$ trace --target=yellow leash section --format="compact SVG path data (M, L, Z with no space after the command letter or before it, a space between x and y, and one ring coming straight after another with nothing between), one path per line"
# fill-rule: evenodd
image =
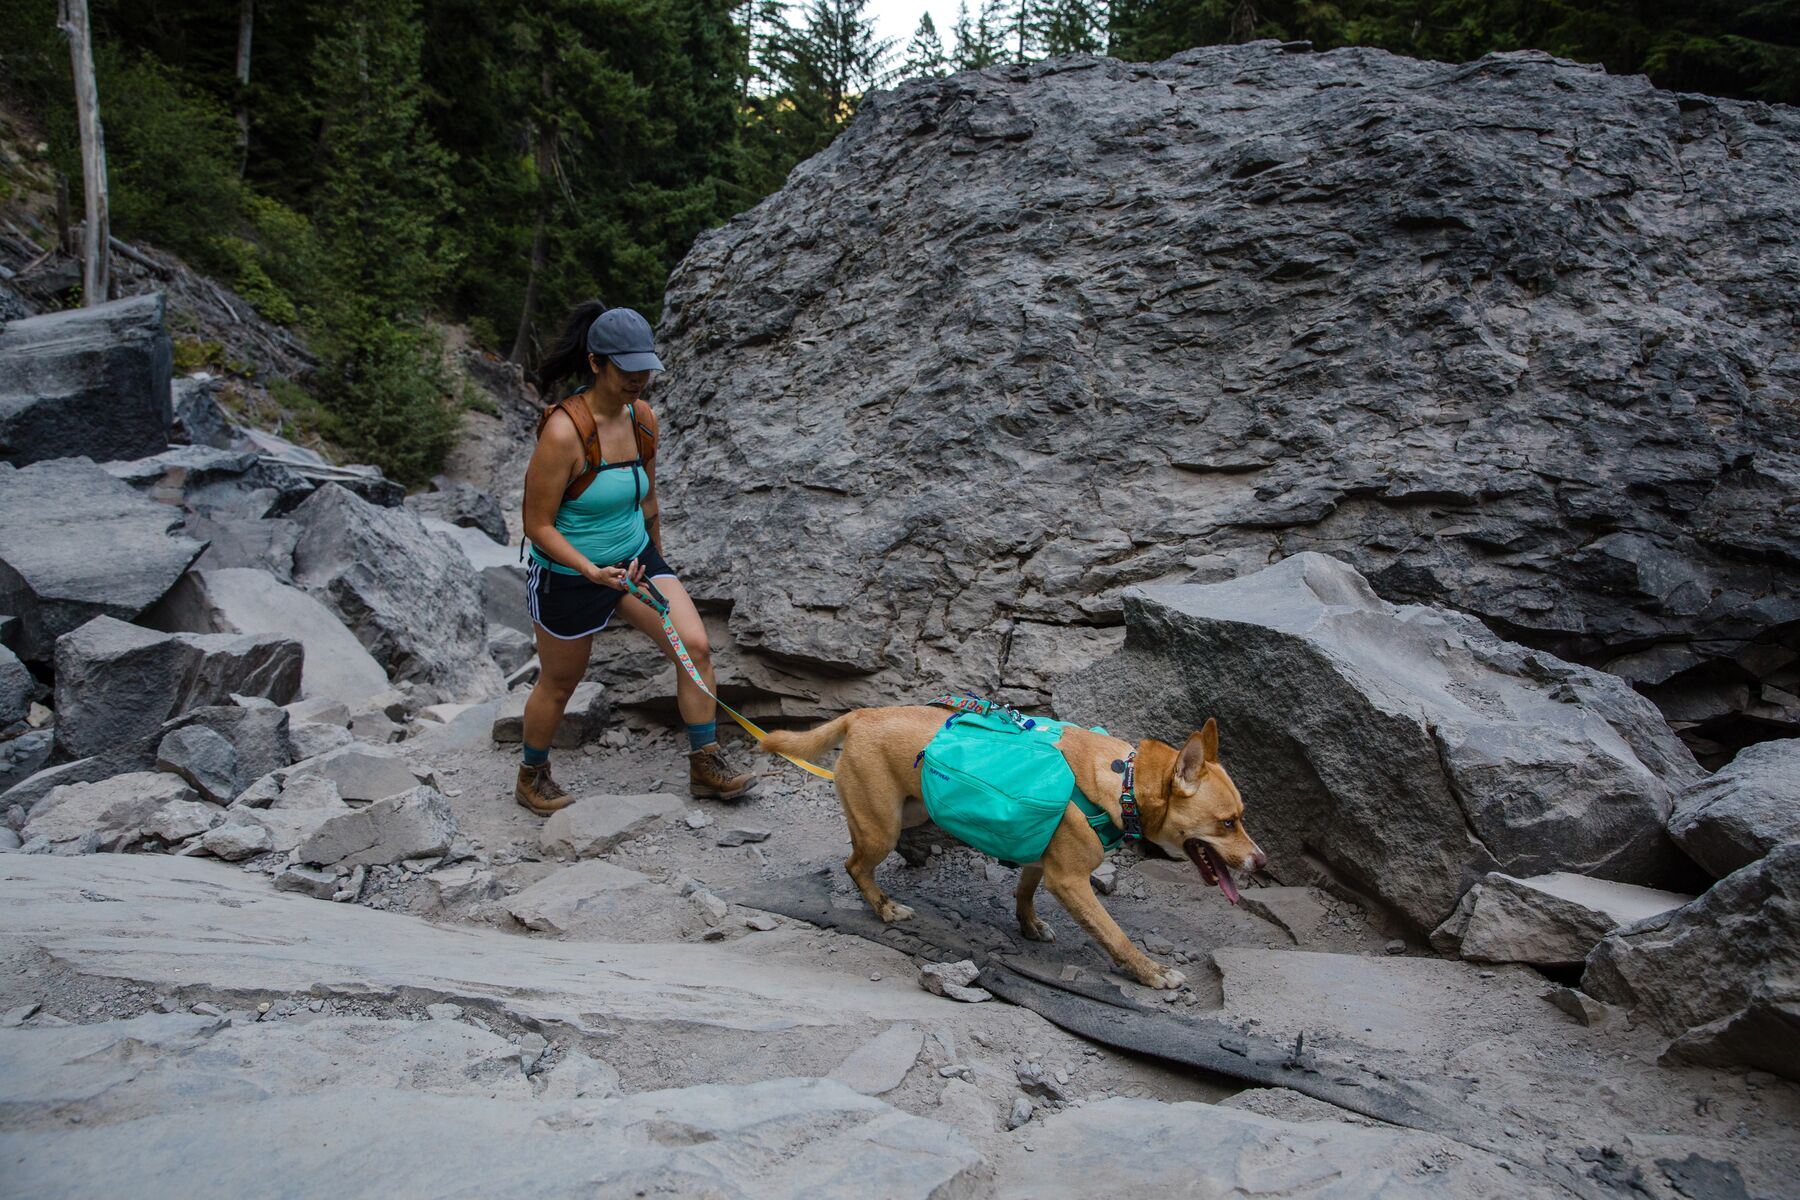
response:
M760 742L767 737L767 732L734 710L709 689L692 662L688 652L670 617L667 602L653 589L628 580L625 590L659 615L664 633L676 655L677 660L694 683L747 732ZM835 780L832 771L791 755L776 751L783 758L811 774L828 781Z

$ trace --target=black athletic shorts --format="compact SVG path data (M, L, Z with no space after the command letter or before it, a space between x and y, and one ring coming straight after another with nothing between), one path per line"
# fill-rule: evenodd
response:
M535 624L557 639L570 640L590 635L605 628L626 592L595 583L583 576L553 571L531 559L527 579L529 613ZM675 574L652 539L636 558L643 565L645 579L674 578ZM603 565L625 567L629 560Z

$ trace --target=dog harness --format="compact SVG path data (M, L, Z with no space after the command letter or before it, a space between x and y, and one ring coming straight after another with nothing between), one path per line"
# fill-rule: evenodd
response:
M1109 851L1125 836L1107 813L1082 793L1058 744L1066 724L1052 719L1027 717L1010 707L970 696L945 696L930 702L955 710L914 761L921 774L921 797L932 820L948 833L981 852L1012 865L1039 861L1070 803L1074 803Z

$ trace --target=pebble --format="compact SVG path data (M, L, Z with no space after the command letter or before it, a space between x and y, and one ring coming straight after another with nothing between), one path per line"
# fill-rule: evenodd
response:
M882 974L878 973L872 973L869 977L871 981L880 981L882 978Z
M199 1015L213 1017L221 1017L225 1015L224 1010L213 1004L206 1002L199 1002L190 1006L190 1012Z
M548 1042L543 1035L534 1032L524 1035L519 1042L519 1058L522 1071L527 1075L531 1075L548 1048Z
M1025 1097L1021 1096L1015 1098L1006 1126L1010 1130L1015 1130L1029 1122L1033 1115L1035 1108L1031 1101Z
M712 942L721 941L727 936L724 929L715 927L707 929L702 936L704 941Z
M426 1006L426 1014L430 1020L455 1020L461 1018L464 1012L461 1006L449 1003L437 1003Z
M771 836L771 831L765 829L749 828L734 828L723 833L716 841L716 845L723 847L737 847L765 841Z
M685 823L690 829L699 830L711 826L714 822L712 816L702 810L695 809L688 812L685 819Z
M746 918L745 923L747 928L757 931L771 931L779 927L775 918L762 914Z
M1384 948L1385 953L1389 955L1399 955L1404 953L1406 947L1404 942L1399 939L1391 939L1385 943Z

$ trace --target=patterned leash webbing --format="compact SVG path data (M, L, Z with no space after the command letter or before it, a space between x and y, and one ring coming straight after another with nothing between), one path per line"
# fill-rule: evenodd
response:
M746 731L760 742L767 736L765 731L730 707L708 687L692 662L691 658L671 619L667 602L651 584L627 581L625 590L659 615L664 634L674 652L679 663L693 682ZM836 777L832 771L794 756L776 751L782 757L804 770L828 782Z

